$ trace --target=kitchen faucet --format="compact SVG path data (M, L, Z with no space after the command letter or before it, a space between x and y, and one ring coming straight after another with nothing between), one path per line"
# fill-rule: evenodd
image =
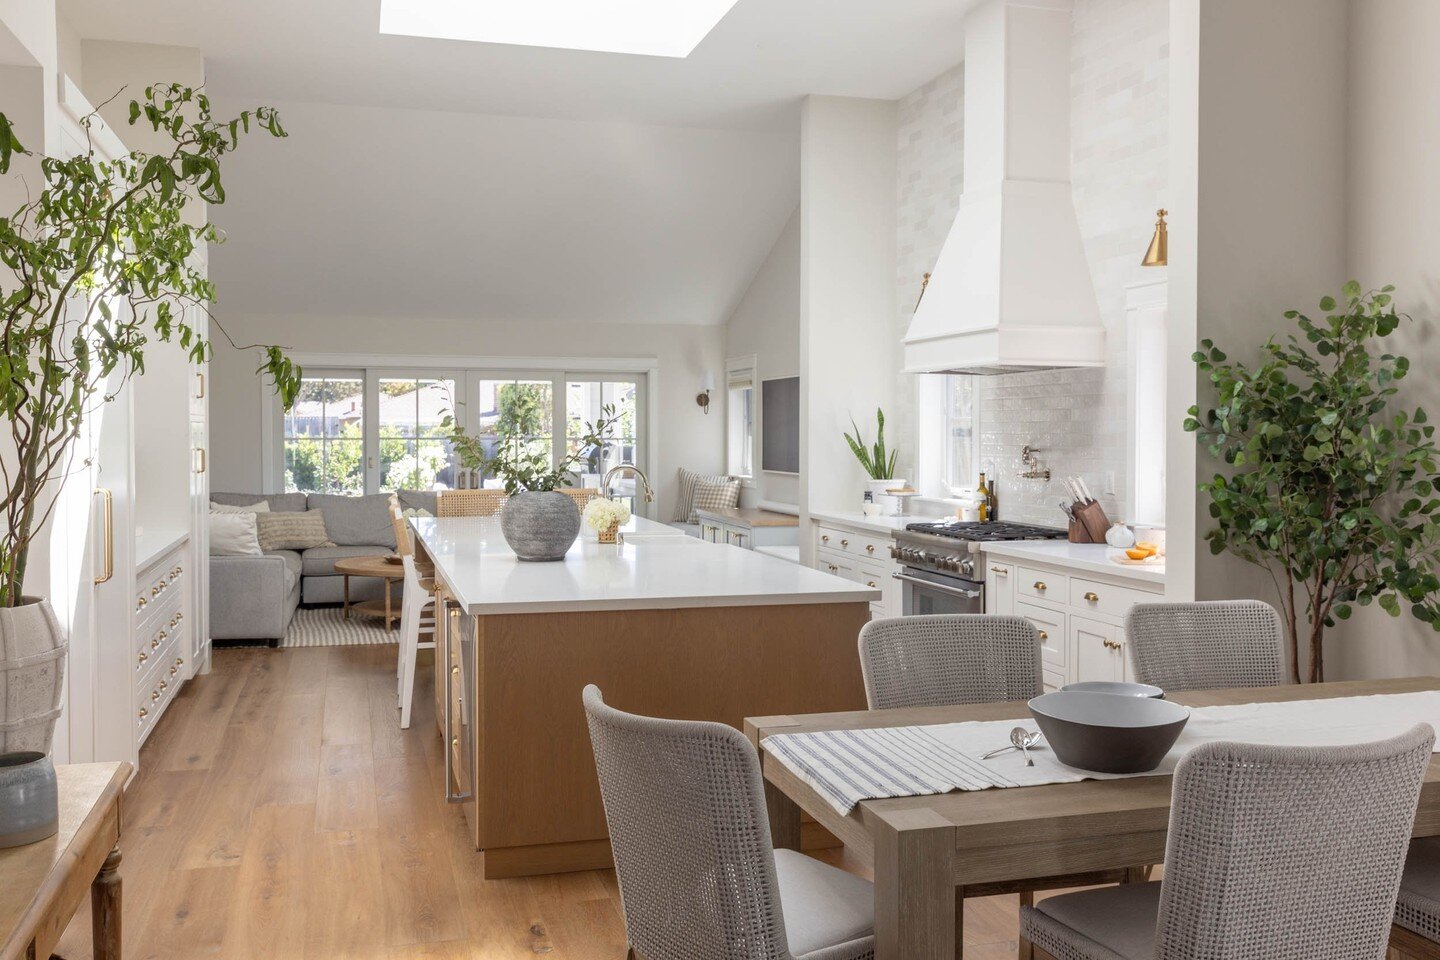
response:
M645 474L640 468L632 463L625 462L612 467L605 473L600 486L601 492L607 499L611 497L610 488L612 479L618 474L629 473L637 477L642 485L644 502L652 502L654 498L653 491Z

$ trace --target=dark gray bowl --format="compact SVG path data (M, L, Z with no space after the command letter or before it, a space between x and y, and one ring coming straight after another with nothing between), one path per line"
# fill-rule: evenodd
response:
M1062 691L1043 695L1029 701L1028 706L1047 742L1061 763L1084 770L1118 774L1149 772L1160 764L1188 721L1189 709L1165 700L1089 692Z
M1158 686L1129 682L1103 681L1088 681L1068 684L1060 688L1062 692L1082 692L1103 693L1124 696L1133 696L1164 699L1164 691Z

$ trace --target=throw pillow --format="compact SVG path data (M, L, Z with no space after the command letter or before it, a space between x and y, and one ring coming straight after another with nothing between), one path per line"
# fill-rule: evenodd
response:
M276 512L256 514L259 543L263 551L286 550L304 550L316 547L334 546L327 535L323 510L310 510L302 512Z
M693 512L702 509L716 510L737 507L741 485L739 480L727 480L717 482L701 481L696 484L694 493L692 514L688 522L697 524L700 518Z
M695 523L694 510L694 498L697 484L701 482L722 483L731 478L725 476L701 474L680 467L678 471L678 493L673 522L684 523Z
M262 556L257 534L256 513L237 511L212 511L209 516L210 556Z
M253 514L270 512L270 507L267 501L263 500L248 506L223 504L211 501L209 509L211 513L238 514L244 513Z

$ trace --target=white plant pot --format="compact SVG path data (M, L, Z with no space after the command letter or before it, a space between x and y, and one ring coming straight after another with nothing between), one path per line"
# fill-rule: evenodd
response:
M871 500L879 507L880 515L891 516L899 515L901 499L890 495L885 491L906 486L906 480L901 477L881 480L866 480L866 489L871 493Z
M64 660L69 645L47 600L25 596L17 607L0 607L0 689L5 692L0 701L0 753L31 751L48 755L51 751L55 722L59 718L64 675Z

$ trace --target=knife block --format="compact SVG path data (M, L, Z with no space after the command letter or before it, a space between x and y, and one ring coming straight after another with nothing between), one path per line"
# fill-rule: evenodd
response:
M1074 543L1106 543L1105 536L1111 524L1104 510L1096 500L1089 503L1072 507L1073 515L1069 523L1068 541Z

